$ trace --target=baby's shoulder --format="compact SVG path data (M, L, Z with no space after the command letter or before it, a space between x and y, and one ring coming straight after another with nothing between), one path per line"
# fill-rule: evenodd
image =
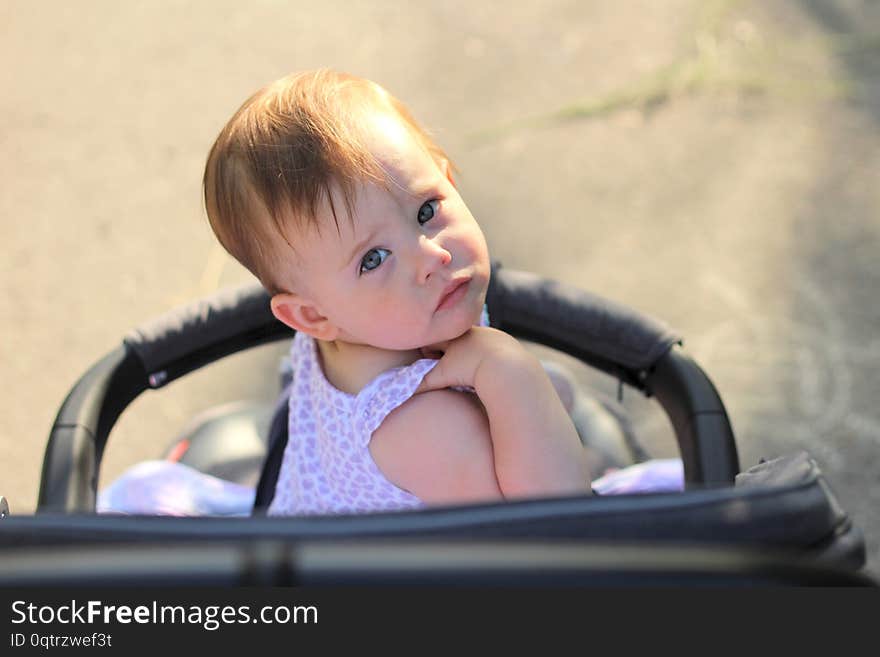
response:
M460 428L466 428L472 425L481 426L488 423L486 413L478 397L472 393L450 389L440 389L413 395L388 415L383 425L400 425L412 430L422 425L429 425L433 427L442 427L450 423Z
M429 391L414 395L388 414L373 436L372 443L384 442L401 448L405 446L423 448L429 447L434 443L441 443L447 449L459 441L467 444L488 431L488 421L484 408L475 394L447 389Z
M380 427L373 433L369 449L376 463L389 479L398 485L409 490L426 502L458 501L458 496L484 498L497 486L494 475L494 462L488 419L484 409L476 395L446 389L430 391L413 396L387 416Z

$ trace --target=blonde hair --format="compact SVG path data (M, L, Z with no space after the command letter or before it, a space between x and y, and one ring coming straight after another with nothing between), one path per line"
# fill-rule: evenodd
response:
M330 189L335 185L339 189L351 219L356 184L367 181L388 187L386 174L366 145L364 137L365 119L377 111L395 117L436 161L448 158L402 104L377 83L344 73L324 69L289 75L255 92L238 110L221 131L208 155L203 180L205 206L211 228L224 248L256 276L271 295L287 290L278 277L282 259L279 238L290 247L284 225L292 218L300 227L317 224L317 216L322 203L328 203L338 228L338 219Z

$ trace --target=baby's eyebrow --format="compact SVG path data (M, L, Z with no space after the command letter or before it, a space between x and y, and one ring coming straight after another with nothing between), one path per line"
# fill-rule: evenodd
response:
M432 177L433 178L421 179L409 184L404 189L404 190L408 196L415 199L423 197L438 187L436 179Z

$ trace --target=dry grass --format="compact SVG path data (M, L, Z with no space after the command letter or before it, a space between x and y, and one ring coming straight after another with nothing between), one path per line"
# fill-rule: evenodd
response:
M470 142L476 145L493 141L518 130L543 128L568 121L605 118L619 112L635 110L647 113L678 98L700 94L730 93L745 96L772 96L791 101L812 101L830 99L857 99L861 91L859 84L844 73L836 71L832 74L802 69L810 66L811 53L821 52L840 57L862 55L880 50L880 34L842 35L834 37L785 40L776 35L771 39L762 37L753 22L740 16L745 0L717 0L702 4L696 30L683 46L684 54L668 64L607 94L572 103L551 111L482 130L470 135Z

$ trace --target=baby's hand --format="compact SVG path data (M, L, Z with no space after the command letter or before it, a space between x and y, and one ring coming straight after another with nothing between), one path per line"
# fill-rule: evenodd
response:
M472 387L479 392L482 384L486 384L499 377L504 367L521 367L526 363L537 360L514 338L508 334L496 329L487 327L473 327L461 336L453 340L432 345L423 349L423 353L427 356L442 354L436 366L425 377L415 393L452 387Z
M453 387L468 386L474 389L486 412L492 441L495 471L501 492L508 499L589 493L589 464L575 428L552 384L537 358L526 350L515 338L501 331L486 327L474 327L457 339L428 348L444 353L439 361L423 380L416 392Z

